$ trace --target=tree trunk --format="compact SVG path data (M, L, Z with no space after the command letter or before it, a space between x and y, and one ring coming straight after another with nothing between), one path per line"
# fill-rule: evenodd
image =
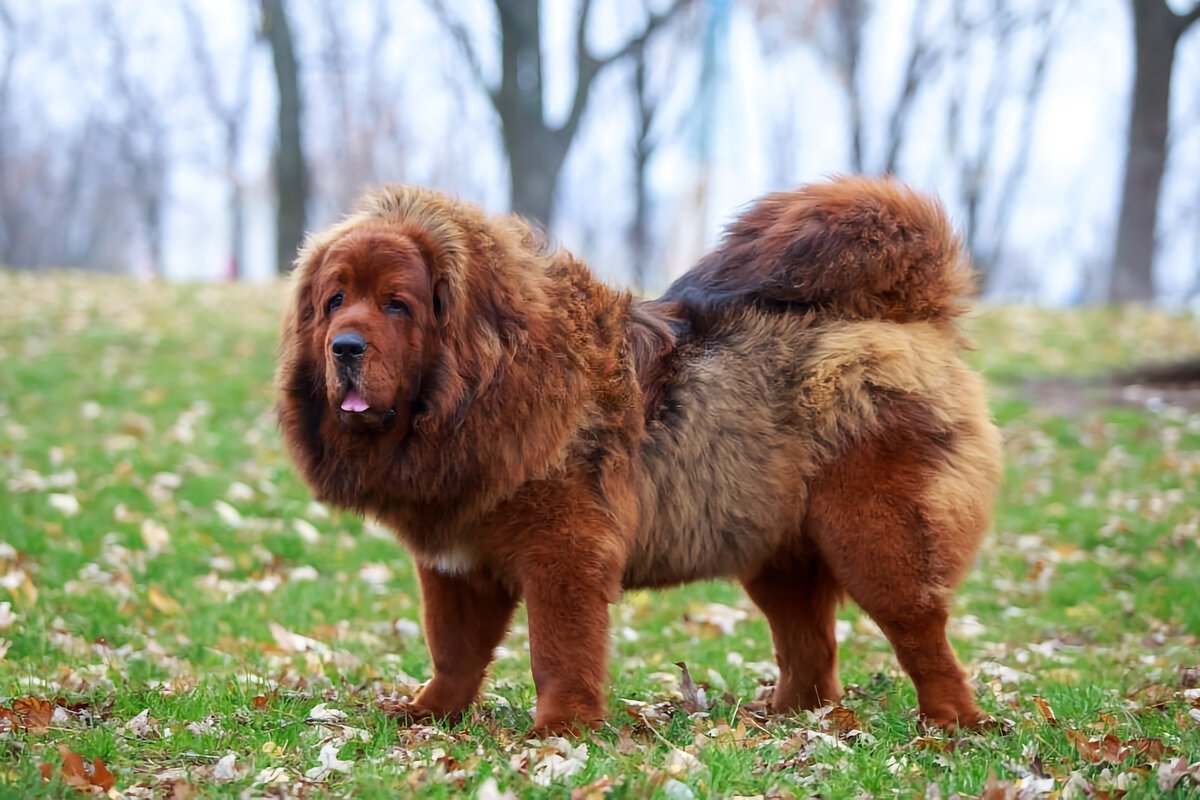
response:
M540 34L540 2L536 0L495 0L501 31L502 80L495 94L495 105L501 121L510 170L510 204L514 212L549 227L552 221L557 179L566 151L559 141L562 135L545 125L543 99L543 79Z
M504 139L510 167L510 195L512 212L550 228L553 219L557 189L557 180L567 152L556 136L519 116L508 121L504 126Z
M1131 0L1134 24L1135 70L1117 235L1110 275L1108 299L1113 302L1129 301L1149 302L1154 299L1153 265L1160 189L1166 163L1170 107L1170 87L1177 41L1194 17L1180 18L1161 0Z
M851 138L851 168L856 173L862 173L865 168L863 104L860 72L863 35L869 11L865 0L843 0L833 5L839 36L839 57L848 104L848 110Z
M298 65L284 0L261 0L264 31L271 47L278 90L278 137L275 158L275 173L277 197L276 259L278 272L285 273L291 271L298 248L303 241L306 225L306 206L309 182L304 153L301 124L302 110Z
M237 281L243 277L244 262L244 241L245 235L243 191L239 179L233 177L229 189L229 215L231 228L230 233L228 273L227 278L232 281Z
M637 111L637 132L634 145L635 208L632 229L632 281L635 292L644 294L649 266L649 205L648 164L653 148L651 137L655 105L647 93L646 78L646 57L644 48L638 48L634 54L634 86Z

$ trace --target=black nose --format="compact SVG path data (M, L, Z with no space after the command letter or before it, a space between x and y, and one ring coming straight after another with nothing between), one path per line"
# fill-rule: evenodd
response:
M334 356L341 361L348 363L354 360L362 358L367 348L367 344L362 336L355 332L338 333L331 342L331 349Z

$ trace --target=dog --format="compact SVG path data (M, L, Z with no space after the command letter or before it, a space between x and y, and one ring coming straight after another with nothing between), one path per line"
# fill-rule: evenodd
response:
M731 224L717 248L655 300L639 301L598 281L584 264L514 216L490 217L474 206L419 187L392 186L367 195L350 217L307 239L296 261L277 371L277 403L282 435L299 471L319 500L377 518L395 530L415 558L434 676L398 713L413 718L454 718L473 702L518 602L526 602L538 734L578 732L605 719L610 604L627 588L664 587L717 577L740 581L769 624L781 674L769 703L776 713L818 707L840 698L834 610L847 594L879 625L915 685L922 717L946 728L979 726L985 720L945 634L952 595L989 524L1002 456L981 379L959 357L966 343L954 324L972 290L972 271L941 205L891 179L846 177L764 197Z

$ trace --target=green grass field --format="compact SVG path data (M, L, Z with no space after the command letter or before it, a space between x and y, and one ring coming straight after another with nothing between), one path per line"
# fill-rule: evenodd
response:
M281 291L279 286L164 286L112 277L0 275L0 797L63 796L74 785L116 797L305 795L525 797L888 796L1200 796L1200 414L1169 406L1118 407L1083 401L1047 413L1024 387L1030 377L1094 374L1139 360L1200 353L1200 322L1159 312L986 310L967 322L979 348L969 356L993 382L993 408L1006 437L1007 473L994 530L959 595L952 637L998 730L949 736L918 725L912 687L870 621L847 606L840 627L844 706L816 715L760 719L742 709L773 675L767 626L734 584L702 584L659 594L631 593L613 609L611 723L580 742L525 740L534 699L523 616L505 642L478 707L458 725L402 727L375 710L377 698L408 693L429 674L411 560L385 530L314 504L281 449L272 412L271 376ZM681 660L704 693L681 683Z

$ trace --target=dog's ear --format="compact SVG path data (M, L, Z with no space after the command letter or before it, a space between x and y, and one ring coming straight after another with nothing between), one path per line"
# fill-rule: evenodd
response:
M433 291L433 309L436 320L440 328L445 328L449 315L449 292L448 283L445 278L440 278L436 280Z
M434 317L439 328L444 329L449 317L449 286L447 280L439 266L440 248L433 238L424 230L412 230L407 232L408 236L415 245L425 264L433 287L432 292L432 302Z

